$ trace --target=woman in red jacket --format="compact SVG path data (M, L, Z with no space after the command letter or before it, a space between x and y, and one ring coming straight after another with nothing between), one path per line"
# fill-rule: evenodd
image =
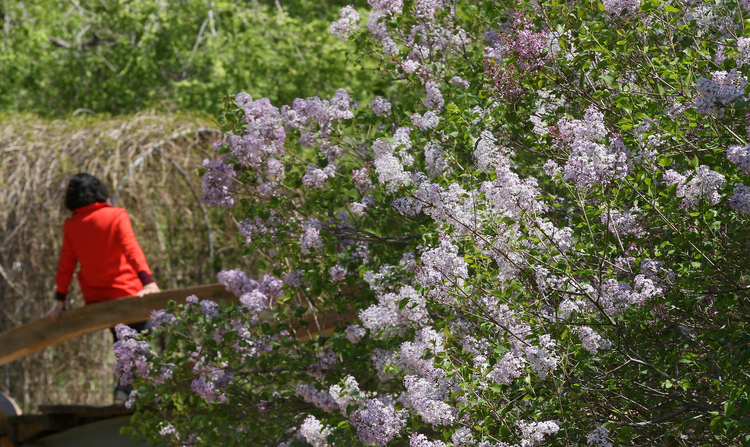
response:
M57 305L49 317L56 323L65 309L65 301L76 266L79 262L78 280L86 305L131 296L141 296L159 291L140 247L134 235L130 220L125 209L111 206L106 203L109 195L106 186L97 178L89 174L77 174L70 180L65 197L65 206L74 213L65 221L63 243L56 278L56 290ZM150 329L150 320L129 325L138 332ZM112 330L116 342L117 334Z
M131 296L140 296L160 291L152 276L144 255L134 235L129 217L125 209L111 206L106 203L109 194L105 185L97 178L89 174L77 174L70 180L65 197L65 206L74 213L64 222L64 236L56 280L58 305L49 317L56 323L65 307L65 301L76 266L80 262L78 280L86 305Z

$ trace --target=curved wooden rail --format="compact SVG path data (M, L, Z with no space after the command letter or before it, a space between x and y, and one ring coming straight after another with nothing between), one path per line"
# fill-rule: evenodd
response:
M90 333L113 327L119 323L129 324L149 319L151 310L164 309L171 300L183 305L188 296L195 295L201 299L236 301L239 300L221 284L209 285L170 290L139 297L129 297L95 304L64 312L57 324L46 318L29 323L0 334L0 366L55 344Z

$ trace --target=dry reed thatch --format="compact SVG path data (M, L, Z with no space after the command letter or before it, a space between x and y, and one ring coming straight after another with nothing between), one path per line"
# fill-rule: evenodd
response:
M122 184L116 205L128 208L135 231L159 286L164 289L216 282L213 273L224 266L251 268L251 260L241 258L234 222L222 210L206 209L199 203L200 183L196 170L213 149L210 143L221 135L208 120L192 115L162 115L143 113L131 117L103 119L88 117L49 121L30 115L0 115L0 332L44 316L53 306L54 278L62 237L62 223L69 213L63 206L64 189L71 175L87 171L106 181L113 192ZM108 333L97 333L59 345L5 366L0 373L0 385L28 411L41 404L107 404L111 402L113 357ZM75 307L84 305L75 280L68 302ZM210 254L208 227L211 231L215 255Z

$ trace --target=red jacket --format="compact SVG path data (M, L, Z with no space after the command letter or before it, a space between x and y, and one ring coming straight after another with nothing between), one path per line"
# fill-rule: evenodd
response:
M65 300L77 262L81 262L78 279L86 304L90 304L134 295L140 291L142 286L154 281L144 255L134 235L130 220L125 209L111 206L105 203L95 203L73 211L73 216L65 220L63 244L56 279L58 300Z

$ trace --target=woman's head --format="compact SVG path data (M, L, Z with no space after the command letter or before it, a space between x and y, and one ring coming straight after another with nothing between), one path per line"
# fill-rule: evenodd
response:
M86 173L81 173L72 177L68 185L65 197L65 205L69 210L74 211L80 208L99 202L106 202L109 196L109 192L105 184L101 182L98 178Z

